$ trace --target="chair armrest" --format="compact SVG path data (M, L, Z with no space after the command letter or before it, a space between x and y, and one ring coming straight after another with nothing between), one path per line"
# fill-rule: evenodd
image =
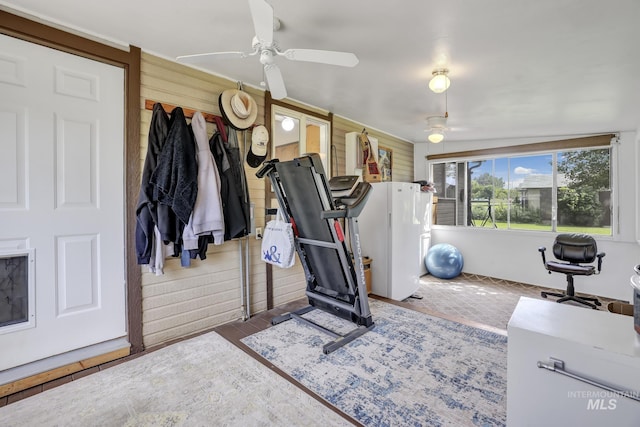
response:
M602 263L602 258L607 254L603 252L597 254L596 255L598 259L598 265L597 269L599 273L601 271Z
M539 247L538 250L541 254L542 258L542 261L546 269L546 259L545 255L546 247Z

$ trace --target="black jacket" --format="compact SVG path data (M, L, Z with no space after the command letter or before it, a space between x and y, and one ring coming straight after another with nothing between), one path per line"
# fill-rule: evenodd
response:
M158 207L153 197L153 187L150 182L151 175L156 168L158 156L161 151L167 136L169 129L169 119L165 111L160 103L156 103L153 108L150 127L148 137L148 143L147 152L143 169L141 183L136 211L137 220L135 233L136 241L136 251L138 264L149 264L151 253L154 231L154 227L158 222Z
M184 225L188 223L195 201L197 193L197 167L195 143L192 131L187 125L182 108L176 107L172 113L169 125L169 131L164 145L158 157L157 166L153 172L150 181L153 187L153 196L160 206L166 206L171 209L167 212L159 211L158 226L163 241L179 243Z
M249 211L248 206L248 198L243 197L241 177L239 176L238 165L231 162L238 161L237 156L230 156L228 143L223 138L220 132L216 132L209 141L211 150L220 174L221 182L221 196L223 207L223 213L225 225L225 241L238 237L247 236L249 227L247 220Z

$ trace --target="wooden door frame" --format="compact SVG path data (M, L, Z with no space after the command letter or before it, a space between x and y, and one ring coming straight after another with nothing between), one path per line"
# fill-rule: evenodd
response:
M142 285L141 270L135 255L135 239L136 209L140 179L140 79L141 51L139 47L129 46L129 51L119 49L4 11L0 11L0 33L54 49L123 68L125 73L124 165L125 176L124 203L125 263L128 341L131 345L130 353L137 353L144 350L142 331Z
M330 137L328 143L328 157L331 162L332 152L332 143L334 131L333 126L333 113L329 112L325 114L287 103L283 101L272 99L270 91L265 91L265 117L264 122L269 134L273 136L274 134L271 126L272 106L275 105L291 110L296 111L308 116L316 117L322 120L329 122L329 127ZM274 308L274 297L273 292L274 288L273 275L273 269L271 264L265 262L266 274L266 288L267 310ZM265 218L268 209L270 198L270 186L267 182L264 189L265 195ZM271 157L271 152L269 152L269 160ZM336 172L331 171L332 174Z

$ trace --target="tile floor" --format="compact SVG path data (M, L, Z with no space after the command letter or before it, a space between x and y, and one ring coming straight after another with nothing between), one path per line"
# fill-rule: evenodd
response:
M415 293L423 299L409 298L403 302L413 307L418 307L434 314L463 319L506 331L508 322L521 296L543 299L539 292L550 289L509 281L464 273L456 278L448 280L437 278L431 275L422 276L419 290ZM607 310L607 306L611 299L598 297L602 304L599 310ZM580 306L586 309L592 309L571 301L563 303ZM556 298L549 296L548 301L555 303Z

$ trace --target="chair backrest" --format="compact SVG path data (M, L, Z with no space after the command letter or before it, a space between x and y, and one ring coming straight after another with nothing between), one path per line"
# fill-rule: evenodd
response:
M572 233L574 234L559 234L556 238L553 247L554 256L559 260L566 261L572 263L591 263L595 261L597 252L597 245L595 239L591 236L584 234Z

